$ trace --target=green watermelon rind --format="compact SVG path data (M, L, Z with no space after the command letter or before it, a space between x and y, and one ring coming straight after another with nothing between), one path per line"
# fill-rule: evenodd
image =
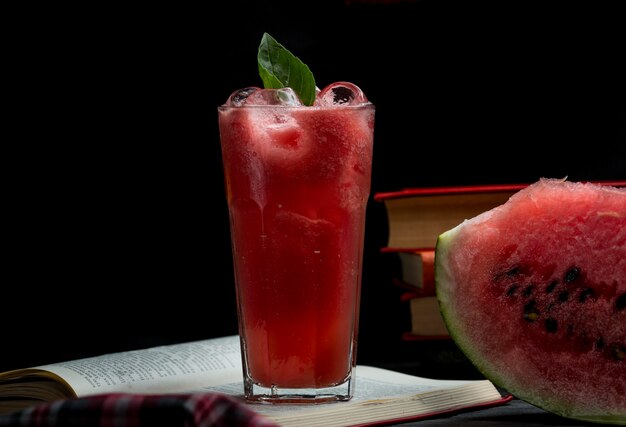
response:
M459 348L478 370L483 375L497 386L505 390L517 398L554 414L568 418L598 423L620 425L626 425L626 417L620 415L614 416L601 416L597 415L589 416L577 414L574 408L566 407L562 405L555 399L551 401L545 400L541 401L524 390L511 385L504 374L491 368L488 361L483 359L479 353L475 350L467 336L462 331L459 322L450 306L451 291L458 286L446 264L449 257L450 247L466 222L464 222L438 236L436 244L434 269L436 288L436 295L442 317L452 339Z
M495 384L504 388L506 381L496 372L491 372L480 357L475 351L465 335L461 333L456 325L459 324L459 320L454 316L454 312L450 308L450 293L451 286L456 287L457 285L449 271L446 267L444 262L448 257L450 243L454 241L462 225L462 224L440 235L437 239L435 261L434 268L435 272L436 294L440 310L442 317L451 337L455 343L472 362L478 370Z
M475 351L465 335L460 332L458 327L459 321L454 315L454 312L450 308L450 288L458 286L447 268L444 261L448 258L450 243L453 242L462 225L460 225L440 235L437 240L436 244L434 269L436 288L436 295L442 317L450 335L455 343L481 373L499 387L505 388L506 381L496 372L491 372L485 364L479 354Z

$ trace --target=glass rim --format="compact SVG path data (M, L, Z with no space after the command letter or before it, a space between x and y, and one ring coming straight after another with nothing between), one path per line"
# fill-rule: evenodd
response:
M239 106L222 104L217 107L218 110L241 109L268 109L301 110L328 110L339 111L344 109L349 110L353 110L375 108L375 104L368 102L356 105L351 105L329 106L325 105L321 106L317 105L308 106L304 105L283 105L279 104L253 105L245 105Z

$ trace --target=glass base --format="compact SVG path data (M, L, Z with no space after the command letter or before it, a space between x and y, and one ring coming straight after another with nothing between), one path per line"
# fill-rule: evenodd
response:
M318 388L299 388L265 387L257 385L250 378L244 378L244 395L246 399L251 402L275 404L275 403L304 404L314 404L341 401L346 401L352 399L354 388L354 379L351 377L343 383L332 387Z

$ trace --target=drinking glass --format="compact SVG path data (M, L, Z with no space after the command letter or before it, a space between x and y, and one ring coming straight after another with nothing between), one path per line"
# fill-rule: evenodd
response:
M243 367L244 396L251 401L282 403L324 402L351 399L354 389L366 206L370 191L375 109L358 87L350 83L337 82L320 91L315 106L302 106L290 89L274 90L247 88L235 92L224 105L217 107L229 214Z

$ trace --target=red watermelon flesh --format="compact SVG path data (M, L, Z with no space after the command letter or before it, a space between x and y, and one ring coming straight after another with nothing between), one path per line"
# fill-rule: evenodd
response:
M602 423L626 424L626 189L593 184L551 179L542 179L513 195L507 203L466 221L439 236L436 249L435 266L437 294L445 322L456 344L485 376L520 399L562 416Z

